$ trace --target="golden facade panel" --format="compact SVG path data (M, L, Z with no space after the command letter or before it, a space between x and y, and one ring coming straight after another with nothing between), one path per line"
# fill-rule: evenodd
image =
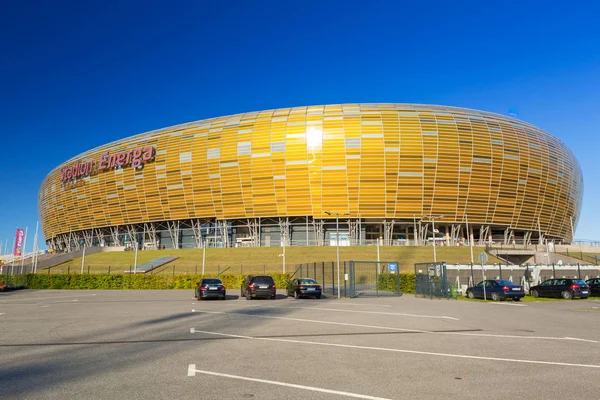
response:
M582 172L572 152L557 138L523 121L491 113L451 107L403 104L345 104L290 108L241 114L199 121L141 134L105 145L79 155L52 170L44 180L39 192L39 209L45 238L50 239L60 234L124 225L199 218L221 220L308 216L317 220L329 218L325 210L348 214L356 219L413 221L415 216L443 214L442 224L469 223L545 233L548 237L570 240L580 212L583 187ZM153 157L134 169L135 150L152 147ZM101 159L107 152L114 162L99 170ZM65 171L70 168L71 177L65 180Z

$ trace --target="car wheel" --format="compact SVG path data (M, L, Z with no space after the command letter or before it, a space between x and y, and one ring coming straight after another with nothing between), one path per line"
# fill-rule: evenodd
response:
M468 291L467 293L467 297L470 299L474 299L475 297L473 292L472 291Z
M500 296L497 294L499 293L493 292L491 295L492 300L494 301L498 301L500 300Z
M316 299L320 299L321 297L321 295L316 295Z
M584 297L581 297L582 300L588 299L588 296Z
M300 295L298 291L295 291L294 295L295 299L300 299Z
M276 294L274 294L270 296L270 299L276 299Z
M226 300L226 295L224 294L221 298L221 300Z
M521 302L521 298L517 297L512 300L519 302L520 300Z
M251 300L251 296L249 292L247 292L246 295L246 300Z
M561 296L562 298L567 300L572 299L573 296L572 296L571 292L567 291L563 291L562 293L561 291Z
M199 299L199 294L197 289L196 288L194 297L197 299Z
M531 294L532 297L537 298L538 298L539 294L538 294L537 290L532 290L530 294Z

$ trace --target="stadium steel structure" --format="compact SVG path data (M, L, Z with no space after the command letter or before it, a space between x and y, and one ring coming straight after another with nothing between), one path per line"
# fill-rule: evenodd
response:
M93 245L130 246L137 242L140 248L251 246L296 245L327 245L336 243L335 216L340 218L339 238L341 245L369 244L377 240L383 245L431 243L431 222L422 215L439 216L435 220L439 238L451 245L471 237L476 242L543 243L544 239L570 243L579 216L583 187L582 172L573 154L560 140L539 129L518 119L481 111L452 107L406 104L349 104L288 108L239 114L189 123L133 136L84 152L51 171L39 190L39 210L47 245L63 252Z

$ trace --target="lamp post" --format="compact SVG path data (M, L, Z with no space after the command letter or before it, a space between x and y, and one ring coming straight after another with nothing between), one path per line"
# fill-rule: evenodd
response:
M339 243L339 213L335 213L336 219L336 242L337 264L337 273L338 299L342 298L341 297L340 290L340 264ZM331 216L334 213L327 211L325 211L326 214ZM345 213L342 215L350 215L350 213Z
M433 246L434 264L438 263L437 262L436 250L435 221L436 218L440 219L445 217L445 215L422 215L422 218L427 218L431 219L432 223L433 244Z

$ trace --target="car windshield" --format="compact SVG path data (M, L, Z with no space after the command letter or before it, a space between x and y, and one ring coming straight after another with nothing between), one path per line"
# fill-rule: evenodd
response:
M253 283L260 284L266 284L273 285L274 283L273 278L269 276L259 276L261 277L256 277L253 279Z
M305 285L313 284L317 284L317 282L311 279L299 279L298 282L298 284L307 284Z
M506 280L497 280L496 282L500 285L509 286L514 285L514 283L510 281Z
M219 279L203 279L202 282L202 284L218 284L222 284L221 280Z

